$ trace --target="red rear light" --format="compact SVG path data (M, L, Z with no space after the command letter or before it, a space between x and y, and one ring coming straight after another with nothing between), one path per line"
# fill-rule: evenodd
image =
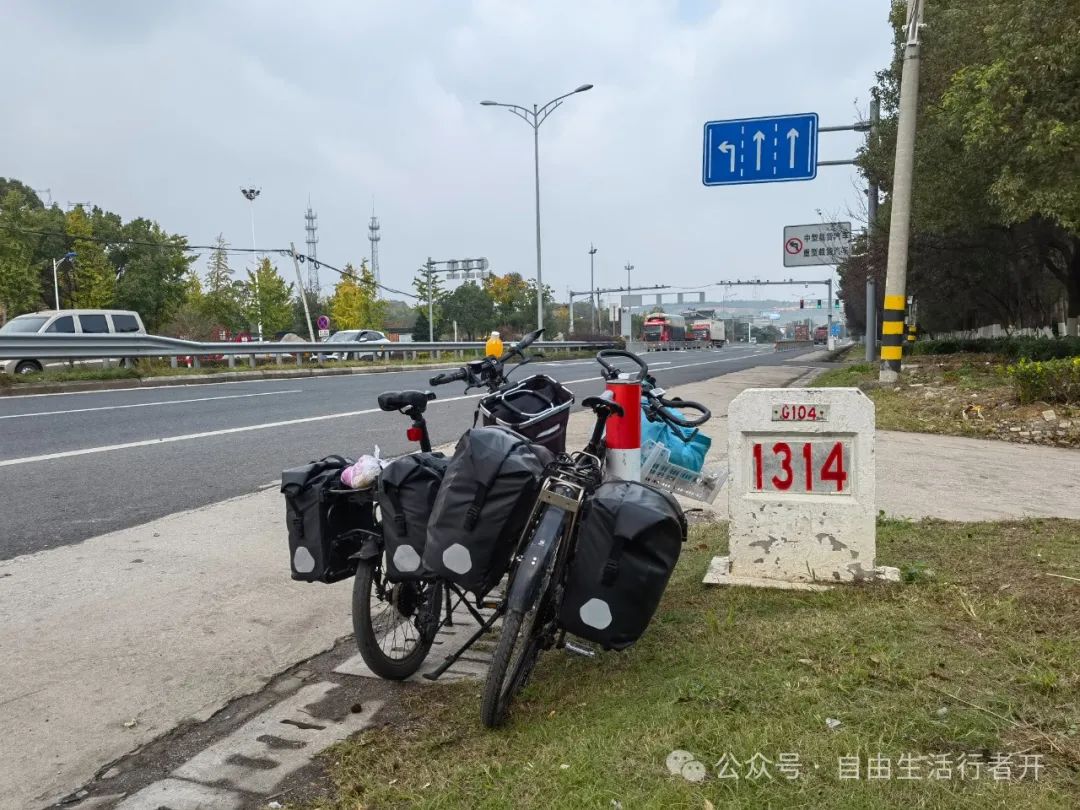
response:
M421 428L413 426L407 429L407 440L417 442L421 441L423 434Z

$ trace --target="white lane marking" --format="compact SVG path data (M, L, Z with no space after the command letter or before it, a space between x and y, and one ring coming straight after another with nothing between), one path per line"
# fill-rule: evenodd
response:
M143 440L112 445L74 450L14 459L0 460L0 467L5 467L142 447L185 441L316 422L381 412L376 408L294 419L197 433ZM729 362L746 358L731 357L716 360L672 366L664 370L671 370ZM479 398L485 394L469 394L465 395L434 400L432 404L437 404ZM564 385L599 381L595 375L586 378L564 381Z
M6 415L0 416L0 420L44 416L61 415L88 412L182 404L211 401L270 396L295 393L302 393L302 389L289 389L289 390L232 395L228 395L177 400L93 407Z
M149 446L242 433L247 432L370 414L381 412L379 408L367 409L286 420L203 432L128 442L110 445L72 450L14 459L0 460L0 467L15 466L19 465ZM483 394L473 394L447 398L434 401L440 403L479 398Z

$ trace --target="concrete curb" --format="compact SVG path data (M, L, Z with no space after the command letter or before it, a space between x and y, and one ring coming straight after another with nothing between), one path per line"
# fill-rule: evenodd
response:
M225 372L209 374L174 375L140 378L122 378L106 380L28 384L16 384L0 387L0 397L44 393L66 393L89 392L108 389L123 389L218 382L270 379L289 379L307 377L386 373L390 372L426 370L436 371L459 367L462 363L440 363L376 367L315 368L274 371L257 371Z

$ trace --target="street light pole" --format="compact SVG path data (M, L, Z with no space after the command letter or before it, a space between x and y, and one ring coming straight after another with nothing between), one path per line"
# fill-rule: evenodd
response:
M594 258L597 250L590 242L590 248L588 252L590 256L590 307L592 310L591 320L592 330L595 333L598 329L598 316L596 312L598 304L596 300L594 272Z
M257 325L257 335L260 343L263 339L261 312L261 300L259 292L259 278L258 274L260 269L257 252L255 229L254 200L261 194L261 189L252 187L241 189L243 196L252 203L250 207L250 214L253 250L253 257L256 263L254 277Z
M537 328L543 328L543 292L541 246L538 131L541 124L570 95L586 91L592 88L593 84L583 84L572 91L553 99L542 106L533 104L531 110L520 105L503 103L487 100L479 102L484 106L496 106L503 107L524 120L534 129L534 167L537 285Z
M64 262L69 260L73 260L76 256L75 251L69 251L58 259L52 259L53 272L55 309L60 310L60 303L58 283L58 266Z

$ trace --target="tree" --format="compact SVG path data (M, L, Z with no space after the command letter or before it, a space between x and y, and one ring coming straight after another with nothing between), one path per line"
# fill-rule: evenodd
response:
M361 293L361 303L360 320L363 328L375 329L380 330L384 328L387 307L385 302L379 297L379 288L373 272L369 269L366 260L362 260L358 287Z
M292 323L292 308L291 301L293 285L286 283L269 259L264 257L260 262L256 271L248 271L247 280L244 284L244 313L254 332L261 319L263 338L271 337L276 333L287 328Z
M239 330L244 324L245 314L242 300L244 292L243 283L235 281L228 260L228 244L219 233L209 257L203 305L204 311L209 319L217 326L232 331Z
M1058 299L1067 297L1070 327L1075 331L1080 312L1080 124L1075 89L1080 83L1080 31L1076 27L1077 0L937 0L927 5L927 35L922 50L908 292L919 300L919 318L930 329L961 329L998 322L1007 326L1044 325L1055 317ZM892 65L880 74L876 92L883 104L883 119L879 134L858 159L864 173L890 192L905 15L902 2L892 9L895 51ZM862 320L862 289L867 275L881 276L884 260L878 249L887 242L888 200L874 225L872 262L854 256L840 268L846 311Z
M522 332L535 319L535 295L530 293L529 283L518 273L509 273L502 276L490 275L484 278L483 287L492 299L494 306L495 318L499 325L506 326ZM533 304L531 311L529 308L530 296Z
M0 199L0 324L21 313L37 309L41 301L41 282L39 272L33 263L34 247L33 238L15 229L27 229L31 221L34 208L32 202L13 184Z
M90 219L81 205L77 205L67 215L67 233L73 240L72 248L76 254L73 264L73 270L68 276L70 284L66 301L72 308L107 308L114 302L116 274L101 244L93 239L94 235Z
M417 308L416 318L412 330L412 337L415 342L427 342L429 339L429 323L427 310L423 308ZM433 335L438 338L440 333L436 330Z
M494 307L491 297L484 289L472 282L467 282L455 289L443 302L443 314L448 322L456 322L459 330L464 332L467 340L476 340L477 336L490 329L494 316Z
M166 234L157 223L140 217L121 226L118 239L122 240L110 252L110 260L116 268L115 306L139 312L148 329L154 331L169 319L185 300L186 277L196 256L187 254L186 239Z

